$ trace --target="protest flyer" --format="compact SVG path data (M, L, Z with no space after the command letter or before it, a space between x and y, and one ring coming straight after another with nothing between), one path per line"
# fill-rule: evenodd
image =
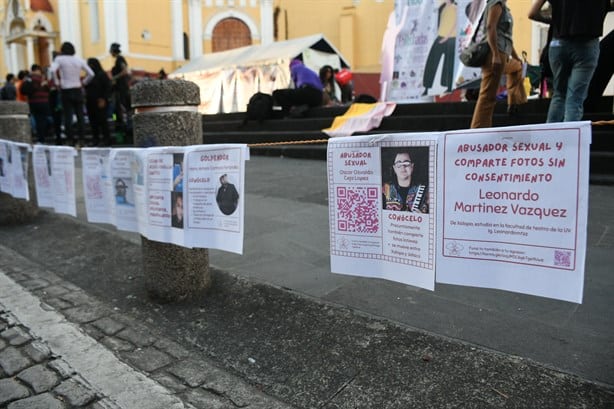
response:
M74 158L78 153L73 147L58 146L34 145L33 156L33 168L35 175L35 180L37 195L37 199L39 207L50 207L54 209L56 213L68 214L76 217L75 165Z
M83 148L81 151L83 179L83 188L87 218L88 222L95 223L104 223L113 224L112 214L111 213L113 194L110 172L110 164L109 160L111 148Z
M110 151L109 162L112 197L111 202L111 216L113 224L120 230L135 232L139 232L139 227L135 203L135 191L132 176L132 149L113 149Z
M11 178L11 193L13 197L21 199L29 200L28 177L29 153L31 149L30 145L25 143L13 143L9 145L11 150L11 164L9 162Z
M433 290L435 275L435 228L436 188L435 181L437 134L418 133L334 138L328 141L328 170L331 271L335 273L369 277L378 277Z
M0 191L8 194L12 194L11 180L10 173L12 166L11 162L12 156L12 150L11 145L13 144L9 141L4 140L0 140Z
M183 230L185 221L184 202L184 147L166 147L164 148L149 148L145 156L145 181L146 224L140 228L145 232L145 236L152 240L185 246L185 235Z
M246 145L240 144L228 144L224 145L206 145L192 146L186 149L185 156L185 175L183 189L183 198L185 206L181 209L177 208L172 217L176 218L180 210L185 209L182 224L185 228L185 235L186 245L190 247L214 248L241 254L243 250L244 212L245 161L249 159L249 151Z
M32 157L34 175L35 179L36 193L38 206L54 208L54 202L52 178L52 168L51 163L52 157L51 153L52 147L41 145L34 145Z
M589 122L576 122L491 129L459 131L443 134L440 149L440 186L441 210L438 236L439 240L437 282L508 290L580 303L582 299L585 260L588 190L588 164L591 129Z

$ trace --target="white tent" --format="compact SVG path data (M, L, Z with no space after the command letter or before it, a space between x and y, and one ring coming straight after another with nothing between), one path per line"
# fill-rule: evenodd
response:
M273 89L287 88L290 83L289 62L295 58L301 58L305 65L317 72L324 65L330 65L334 68L350 67L349 65L334 46L321 34L263 45L256 45L203 55L193 60L169 75L172 78L180 78L194 82L200 87L201 99L200 112L209 114L245 111L249 98L256 92L272 93Z

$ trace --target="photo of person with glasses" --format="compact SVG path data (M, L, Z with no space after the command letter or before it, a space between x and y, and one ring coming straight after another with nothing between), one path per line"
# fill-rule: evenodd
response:
M429 213L428 187L425 181L428 175L428 147L420 147L416 148L382 148L382 163L383 185L382 196L384 210L403 211Z

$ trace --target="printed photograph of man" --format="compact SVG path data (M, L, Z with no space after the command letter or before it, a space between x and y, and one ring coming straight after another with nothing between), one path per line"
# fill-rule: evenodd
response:
M403 148L381 148L383 186L382 195L384 210L403 211L429 213L428 184L429 147L424 147Z
M183 228L184 224L183 195L181 192L173 192L171 196L172 208L171 226L177 228Z
M238 203L239 195L234 185L228 181L228 174L223 174L219 179L221 184L217 192L216 197L216 201L221 212L225 215L231 215L237 209Z
M115 186L115 196L116 204L121 205L125 205L130 206L134 205L131 199L130 180L122 178L116 178L114 186Z

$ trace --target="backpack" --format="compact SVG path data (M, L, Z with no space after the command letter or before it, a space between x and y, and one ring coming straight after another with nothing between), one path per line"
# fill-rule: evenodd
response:
M263 120L268 119L272 116L273 110L273 98L271 95L259 92L258 92L251 97L250 98L247 106L246 117L243 124L246 124L248 120L256 120L261 124Z
M22 83L20 87L20 91L22 95L29 97L34 93L34 85L31 79L27 78Z

